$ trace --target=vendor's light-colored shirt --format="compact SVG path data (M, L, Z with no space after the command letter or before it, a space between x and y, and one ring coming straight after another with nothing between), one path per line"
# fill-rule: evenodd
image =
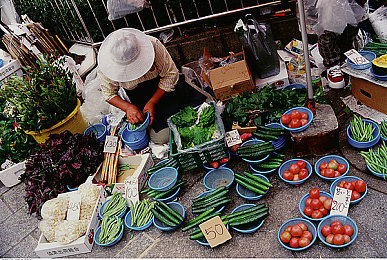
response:
M114 81L105 76L99 69L98 74L101 81L101 88L103 97L107 101L116 96L120 86L127 90L132 90L136 88L138 84L155 78L160 76L160 80L158 86L161 90L162 89L167 92L174 91L175 85L177 84L179 77L179 72L176 66L167 50L164 46L158 39L148 35L153 45L155 53L155 57L153 65L151 69L145 74L141 77L135 80L126 82L120 82Z

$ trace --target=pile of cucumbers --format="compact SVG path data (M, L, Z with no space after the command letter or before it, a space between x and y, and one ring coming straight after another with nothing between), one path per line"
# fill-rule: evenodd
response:
M219 208L225 205L230 202L231 202L231 200L227 198L228 189L224 186L222 186L204 195L198 197L192 200L193 204L192 205L192 213L195 214L201 214L212 208Z
M187 181L183 180L178 180L174 186L170 189L165 191L159 191L149 188L146 189L141 191L142 195L143 193L147 193L148 197L152 197L155 199L160 199L167 198L176 192L176 191L180 186L184 185Z
M235 179L238 184L241 185L247 189L251 191L260 195L264 195L269 188L272 187L272 184L263 179L256 176L247 172L244 172L244 176L237 173L235 175Z
M265 218L269 215L269 210L267 206L263 203L262 203L255 206L250 207L250 208L235 212L227 216L228 222L230 226L235 227L242 229L245 229L255 223L259 223Z
M255 137L261 140L270 141L277 141L279 137L285 134L285 130L281 128L271 128L266 126L262 126L258 125L256 130L257 131L252 133L254 137Z
M252 164L251 166L255 169L259 171L263 171L263 172L272 170L280 167L283 162L284 162L284 158L285 156L281 154L271 154L270 157L261 163L257 164Z
M256 160L261 158L275 151L275 149L273 145L272 145L270 141L266 141L259 143L255 144L242 146L238 147L236 152L238 156L242 157L249 160Z
M163 161L159 164L152 167L148 169L147 173L149 174L147 175L152 175L154 173L158 170L165 167L170 167L177 168L178 166L178 165L177 161L173 158Z
M180 224L183 220L183 216L182 216L177 212L167 205L166 203L162 202L157 202L154 209L151 209L152 212L155 218L156 218L167 226L174 227Z

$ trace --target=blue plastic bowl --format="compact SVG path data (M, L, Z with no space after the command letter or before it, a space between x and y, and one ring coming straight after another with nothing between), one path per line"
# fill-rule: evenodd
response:
M310 198L309 192L308 194L304 195L301 199L299 203L299 210L303 217L309 220L314 221L320 221L330 215L328 210L328 214L322 218L316 219L312 219L314 218L305 215L304 212L305 207L306 209L306 205L305 203L308 198ZM333 196L329 193L324 191L320 191L320 196L324 196L328 198L329 199L333 199Z
M222 186L226 186L226 189L230 187L234 180L234 173L231 169L224 167L219 167L221 168L210 170L205 176L203 180L204 185L206 188L211 190L216 189Z
M276 151L277 150L283 147L286 143L286 136L279 136L279 137L277 141L271 141L271 143L274 147ZM278 129L283 129L283 127L278 123L272 123L265 126L268 127Z
M224 206L220 207L219 209L219 207L215 208L218 209L211 214L215 213L219 213L226 207ZM200 197L204 195L213 191L214 190L210 190L206 191L198 195L197 197Z
M339 178L332 183L330 187L330 192L333 197L336 188L340 183L342 181L346 181L351 182L357 180L362 180L361 178L354 176L346 176ZM365 190L360 198L356 200L352 201L350 201L350 204L355 204L359 202L364 198L367 193L368 189L367 183L366 185L366 190Z
M376 78L379 80L386 81L387 79L387 75L379 75L374 73L372 67L370 69L371 74Z
M132 149L135 150L141 149L147 146L149 142L149 137L147 133L146 129L142 131L137 131L129 132L129 131L126 127L121 134L121 137L124 143Z
M228 153L228 157L229 161L225 163L221 164L220 163L218 168L223 167L225 167L227 165L231 158L231 155L229 151ZM203 167L206 169L211 170L216 168L211 167L208 163L207 163L202 165L204 166Z
M154 190L161 191L166 191L170 189L175 185L177 181L178 173L177 169L172 167L165 167L158 170L151 175L148 182L149 187Z
M381 132L380 137L383 141L387 142L387 137L384 137L382 134ZM379 126L379 128L380 128L380 127Z
M78 187L72 188L68 185L66 186L69 191L77 191L78 189Z
M266 195L270 188L267 190L266 190L265 194L261 195L254 192L244 187L238 183L237 182L236 189L237 193L242 197L248 200L258 200L264 196L265 195ZM259 174L253 174L256 176L265 180L265 181L270 182L268 178L266 176Z
M334 181L344 176L349 172L349 168L350 166L347 160L344 158L340 156L334 155L328 155L319 159L316 163L314 167L315 171L319 177L323 178L322 179L330 181ZM319 173L321 172L320 165L324 162L325 162L329 163L331 160L335 160L340 164L344 164L347 168L346 172L342 173L340 177L336 177L330 178L323 176Z
M279 228L277 237L280 244L287 249L294 251L301 251L306 249L313 245L313 244L316 240L317 236L317 232L315 227L311 221L301 218L296 218L287 221L280 226L282 227ZM310 231L313 237L312 240L308 246L304 247L292 248L287 242L286 244L281 241L280 237L281 233L285 231L285 230L288 226L292 226L299 223L303 223L308 227L307 231Z
M146 229L152 225L153 219L151 218L149 222L142 226L138 227L133 227L132 225L132 221L131 210L129 210L124 219L125 226L130 229L138 231L141 231Z
M98 213L99 216L102 220L103 216L102 213L105 208L107 205L107 204L110 200L110 199L106 201L101 205L101 206ZM120 218L124 217L126 212L128 208L128 206L126 206L124 210L118 215L116 216ZM126 198L125 201L127 202Z
M357 238L358 232L358 228L354 220L346 216L338 215L333 215L326 218L320 222L317 228L317 233L319 238L322 242L328 246L335 248L342 248L347 246L351 244ZM350 237L351 239L349 243L342 245L338 245L330 244L325 241L325 237L322 233L322 230L321 232L323 226L328 225L330 226L332 222L337 220L341 222L343 226L345 225L349 225L353 228L354 232L353 233Z
M251 225L243 229L231 226L231 228L239 232L244 233L252 233L258 230L263 224L265 220L264 218L263 220L258 223L251 224ZM231 213L237 212L243 210L256 206L255 204L244 204L235 208Z
M99 237L101 230L101 226L99 226L94 235L94 237L93 239L96 244L100 246L112 246L116 244L122 239L123 235L124 228L124 224L122 224L120 233L119 234L114 240L106 244L103 244L99 242Z
M283 90L288 89L292 90L297 89L301 89L305 88L306 89L307 87L305 85L297 83L293 83L295 84L290 84L282 89Z
M107 128L105 124L99 123L100 124L95 124L90 126L85 130L83 134L89 136L90 136L94 135L97 139L99 141L104 141L106 137L107 133Z
M256 173L266 175L270 175L275 172L278 168L273 169L266 171L261 171L256 169L255 166L260 165L258 164L250 164L250 168Z
M347 57L346 61L352 68L360 70L366 69L371 67L372 63L372 59L373 60L377 57L375 53L370 51L359 51L357 52L369 61L369 63L365 64L358 65L354 63L350 60Z
M148 126L150 122L150 115L147 111L146 116L146 117L143 123L137 128L133 130L130 130L128 127L129 123L125 129L127 129L128 132L141 132L145 130Z
M292 159L283 163L278 170L279 176L282 180L290 184L294 185L298 185L303 183L312 175L313 169L310 163L307 161L303 159ZM284 179L283 177L283 173L288 170L291 165L296 163L296 162L300 160L301 160L305 162L306 164L306 169L307 169L309 173L307 177L304 179L297 181L289 181Z
M153 217L153 224L159 229L165 231L171 231L177 229L183 222L184 221L180 221L178 225L174 226L175 227L168 226L159 220L157 218ZM183 217L183 220L185 217L185 211L184 207L180 203L174 202L170 202L166 204L178 213Z
M176 199L180 190L181 187L177 187L179 188L172 194L168 197L164 198L160 198L160 199L153 198L154 200L159 201L166 202L164 203L170 202Z
M371 171L371 173L372 173L376 176L382 178L384 178L382 173L379 173L375 171L372 169L371 168L367 163L366 165L369 171Z
M373 138L371 141L365 142L359 142L355 140L351 137L350 125L348 125L347 130L347 137L348 143L352 146L356 148L360 148L362 149L371 147L378 143L378 142L380 138L380 129L378 125L378 124L373 121L366 119L362 119L362 121L364 121L368 124L372 124L375 129L372 134Z
M240 158L248 163L253 164L257 164L261 162L262 162L268 158L270 154L269 154L265 156L260 158L261 159L251 160L242 157ZM245 142L240 146L246 146L256 144L263 142L265 141L257 139L252 139L250 140Z
M205 237L203 237L197 240L195 240L196 242L202 245L209 246L210 246ZM229 225L227 223L226 227L228 231L229 229ZM194 230L196 229L198 228L194 228Z
M290 128L286 126L281 122L280 123L281 126L285 129L290 131L291 132L301 132L308 128L311 123L313 119L313 115L312 111L305 107L296 107L291 109L290 109L286 111L283 115L288 114L289 114L294 110L301 112L299 113L304 112L308 114L308 122L306 125L296 128Z

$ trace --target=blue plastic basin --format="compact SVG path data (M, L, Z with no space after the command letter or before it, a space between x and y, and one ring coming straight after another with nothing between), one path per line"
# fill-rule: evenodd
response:
M330 215L328 210L328 214L322 218L316 219L315 219L304 214L304 209L306 208L306 204L305 203L308 198L310 198L309 192L308 194L304 195L301 199L299 203L299 210L303 217L309 220L314 221L320 221ZM324 196L328 198L329 199L333 199L333 196L329 193L324 191L320 191L320 196Z
M304 112L308 114L308 122L306 125L296 128L290 128L286 126L281 122L280 123L281 126L285 129L290 131L291 132L301 132L308 128L311 123L313 119L313 114L311 110L305 107L297 107L290 109L282 115L289 114L293 111L296 110L300 112Z
M124 143L132 149L134 150L138 150L143 148L147 146L149 142L149 137L147 133L146 129L142 131L132 131L130 132L126 127L121 134L121 137Z
M282 180L290 184L294 185L298 185L303 183L312 175L313 169L311 165L308 161L301 159L292 159L283 163L278 170L279 176ZM306 169L307 169L309 173L307 177L301 180L297 181L290 181L283 178L283 173L288 170L291 165L296 163L296 162L300 160L301 160L305 162L306 164Z
M322 242L328 246L335 248L342 248L347 246L354 242L358 235L358 228L354 220L353 221L350 217L339 215L333 215L326 218L320 222L317 228L317 233L319 238ZM353 229L354 231L350 238L351 239L349 243L342 245L338 245L330 244L325 241L325 237L322 233L322 227L326 225L330 226L332 222L337 220L341 222L343 226L346 225L350 225Z
M252 233L258 230L263 224L265 220L264 218L262 221L254 223L246 227L242 228L231 226L231 228L239 232L244 233ZM237 212L240 211L256 206L255 204L244 204L235 208L231 213Z
M357 52L369 61L369 63L358 65L354 63L350 60L347 57L346 61L352 68L360 70L366 69L371 67L372 63L372 60L376 58L377 57L375 53L370 51L359 51Z
M242 197L248 200L257 200L261 199L264 195L266 195L270 188L266 190L265 194L261 195L262 194L258 194L246 188L238 183L237 182L236 189L237 193ZM266 176L259 174L252 174L254 175L265 180L265 181L270 182L268 178Z
M90 126L85 130L83 134L89 136L90 136L94 135L97 139L99 141L104 141L106 137L107 133L107 128L105 124L99 123L100 124L95 124Z
M346 176L339 178L332 183L330 187L330 192L333 197L334 195L334 193L336 188L340 183L342 181L350 182L358 180L362 180L361 178L354 176ZM359 202L364 198L367 193L368 189L367 184L366 185L366 190L365 190L360 198L356 200L350 201L350 204L355 204Z
M224 186L228 189L230 187L234 180L234 173L231 169L224 167L219 167L221 168L214 169L208 172L205 176L203 180L203 182L206 188L212 190L212 189L216 189L222 186Z
M184 221L180 221L178 225L171 227L172 226L168 226L159 220L157 218L153 217L153 224L159 229L165 231L171 231L177 229L183 222ZM180 203L174 202L168 202L167 205L182 216L184 220L185 216L185 211L184 207Z
M319 159L316 163L314 167L316 172L318 176L325 180L331 181L335 181L335 180L344 176L349 172L349 168L350 166L347 160L344 158L340 156L334 155L328 155ZM329 178L321 175L320 172L321 172L320 165L325 162L329 163L331 160L335 160L340 164L344 164L347 168L346 172L345 172L339 177L335 177Z
M151 189L159 191L166 191L170 189L176 184L178 175L178 170L177 172L176 168L170 167L165 167L160 169L153 173L149 179L148 184Z
M280 226L282 227L279 228L277 237L280 244L285 248L289 250L295 251L299 251L304 250L308 248L313 245L313 244L316 240L317 236L317 232L315 227L311 221L301 218L296 218L287 221ZM307 231L310 231L313 237L309 245L305 247L301 247L295 248L290 247L289 243L283 243L280 238L281 233L285 231L285 230L288 226L292 226L299 223L304 223L307 227Z
M375 128L372 134L373 138L371 141L365 142L359 142L355 140L351 137L350 125L348 125L347 130L347 137L348 143L352 146L356 148L364 149L365 148L369 148L377 144L380 138L380 129L378 125L378 124L371 120L366 119L362 119L362 121L367 123L368 124L372 124Z
M149 227L150 227L153 221L152 217L149 222L142 226L138 227L133 227L132 225L132 221L131 210L129 210L125 217L124 222L126 227L133 230L140 231L144 230Z
M101 232L101 226L99 226L94 235L94 237L93 239L96 244L100 246L112 246L116 244L121 240L123 236L124 224L122 224L120 233L119 234L114 240L106 244L103 244L99 242L99 236Z

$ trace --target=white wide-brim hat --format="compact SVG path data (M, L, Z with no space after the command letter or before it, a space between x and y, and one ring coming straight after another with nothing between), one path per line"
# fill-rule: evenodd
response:
M152 43L149 37L139 30L131 28L124 28L115 31L109 34L102 43L98 55L98 64L99 68L104 75L113 81L124 82L134 80L139 78L149 71L154 61L154 57L155 55Z

